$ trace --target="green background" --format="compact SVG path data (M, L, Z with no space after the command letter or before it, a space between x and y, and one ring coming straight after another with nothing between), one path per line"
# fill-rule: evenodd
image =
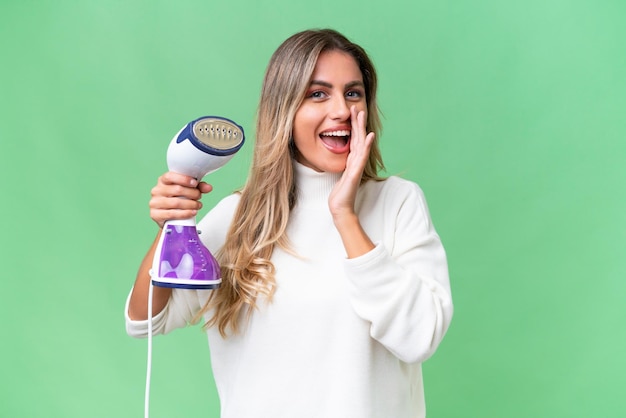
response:
M383 150L388 174L399 174L421 184L448 253L455 308L453 323L437 354L424 365L428 417L619 417L626 411L625 311L626 179L626 4L621 0L436 1L432 0L340 1L335 0L23 1L2 0L0 7L0 146L2 242L0 417L137 417L143 414L147 340L134 340L124 334L123 306L139 262L156 231L146 208L152 186L165 167L165 149L174 133L190 120L209 113L230 117L243 125L250 141L230 163L210 178L216 190L204 200L207 208L244 182L251 155L255 111L264 70L272 51L291 33L311 27L334 27L368 49L380 73L380 105L384 114ZM151 417L218 416L218 402L211 376L206 338L197 326L154 341Z

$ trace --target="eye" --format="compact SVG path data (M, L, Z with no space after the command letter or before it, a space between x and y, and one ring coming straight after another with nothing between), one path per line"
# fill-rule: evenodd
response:
M350 90L346 92L346 97L350 99L361 99L363 96L363 92L362 92L359 90Z
M307 97L315 99L321 99L326 97L326 93L324 91L318 90L317 90L310 92L307 96Z

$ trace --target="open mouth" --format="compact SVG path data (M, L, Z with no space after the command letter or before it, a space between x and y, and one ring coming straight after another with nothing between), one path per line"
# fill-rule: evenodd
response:
M326 146L332 150L343 151L348 145L351 134L351 130L338 130L336 131L330 131L321 133L319 136L321 140Z

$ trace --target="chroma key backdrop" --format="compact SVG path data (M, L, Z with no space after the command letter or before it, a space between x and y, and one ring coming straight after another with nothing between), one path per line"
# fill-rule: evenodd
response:
M205 115L220 115L236 121L245 128L247 143L227 165L207 178L215 190L203 199L205 211L245 182L254 141L255 115L263 74L271 54L286 37L302 29L331 27L344 33L369 51L380 74L380 106L384 116L381 144L388 175L400 175L421 184L448 255L455 312L449 332L435 355L423 365L428 417L558 418L621 417L626 409L626 114L626 2L616 0L436 1L416 0L356 1L246 0L26 1L4 0L0 3L0 120L2 333L0 417L95 418L138 417L143 414L147 343L126 336L122 310L138 266L158 229L147 213L150 190L166 167L165 156L169 141L186 122ZM154 339L151 411L153 417L219 417L219 402L211 373L209 350L201 327L191 327Z

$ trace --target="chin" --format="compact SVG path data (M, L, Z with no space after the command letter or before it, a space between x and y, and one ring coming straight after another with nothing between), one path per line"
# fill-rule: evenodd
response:
M330 158L323 158L318 161L312 160L308 160L300 154L295 158L298 162L318 172L337 173L343 173L345 170L347 162L347 156L340 157L335 155Z
M326 172L335 174L344 172L346 167L344 163L341 167L337 166L329 167L328 169L324 170Z
M318 171L321 171L335 174L344 172L346 167L346 160L344 159L340 161L325 162L316 166Z

